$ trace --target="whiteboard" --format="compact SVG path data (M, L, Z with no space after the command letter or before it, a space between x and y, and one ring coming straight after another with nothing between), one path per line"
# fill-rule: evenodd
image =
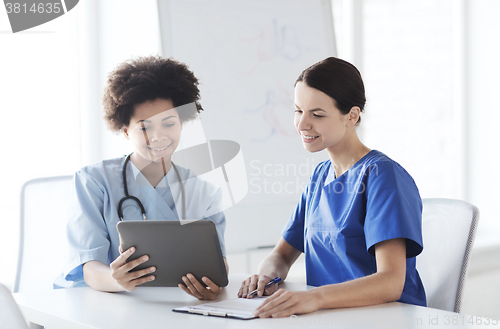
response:
M248 194L235 206L225 211L227 220L226 245L228 252L238 252L261 246L273 245L278 241L282 229L295 207L311 173L317 164L327 158L326 152L312 153L305 151L294 126L293 85L302 70L327 57L336 55L331 4L329 0L271 0L247 1L213 0L159 0L159 13L163 56L172 57L187 64L200 81L201 103L205 110L200 115L206 138L232 140L240 144L247 172Z

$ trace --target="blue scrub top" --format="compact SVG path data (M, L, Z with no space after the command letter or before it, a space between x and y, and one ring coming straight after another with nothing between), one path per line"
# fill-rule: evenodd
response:
M119 202L124 196L122 170L125 157L107 160L83 168L74 175L74 195L71 207L71 214L67 225L68 253L64 271L64 284L57 283L60 279L56 280L56 286L84 286L83 273L83 264L95 260L108 265L118 257L120 241L116 226L119 221L117 210ZM175 171L172 167L155 189L147 180L133 163L129 162L126 172L129 194L138 198L144 206L148 220L179 220L176 203L181 213L181 203L174 201L180 199L178 179ZM203 219L210 220L215 223L223 256L226 256L224 240L225 217L222 211L222 192L212 184L194 176L190 170L177 166L184 185L186 200L186 219ZM133 200L126 200L123 205L124 220L142 220L142 216L139 206Z
M372 150L342 175L335 179L335 173L330 160L320 163L316 168L294 212L282 232L283 238L296 249L305 252L307 284L317 286L345 282L375 273L377 269L374 248L377 243L391 239L406 238L406 279L401 298L397 301L426 307L426 298L422 282L416 269L416 257L423 250L421 217L422 211L422 204L418 189L412 177L397 163L379 151Z

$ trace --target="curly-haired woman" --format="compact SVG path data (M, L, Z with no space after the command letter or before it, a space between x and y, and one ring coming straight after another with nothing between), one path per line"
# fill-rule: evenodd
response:
M85 284L100 291L132 291L139 285L155 279L155 266L134 272L134 268L147 261L147 254L129 262L125 262L136 251L133 247L122 252L116 226L120 219L117 209L123 209L121 216L125 219L142 219L141 209L130 199L119 205L124 195L122 176L122 168L126 168L128 191L143 203L146 218L156 220L179 220L183 209L177 209L175 200L178 196L172 183L180 179L184 182L184 191L189 196L188 214L186 218L201 218L215 222L223 256L225 256L224 240L225 218L220 209L221 191L213 186L196 178L190 170L172 164L171 156L179 144L182 127L185 122L195 119L202 108L199 102L200 97L197 79L187 66L174 60L150 56L130 60L121 64L109 74L103 97L104 117L110 131L121 133L131 142L134 152L129 156L106 160L87 166L76 172L74 179L75 193L71 215L67 229L69 244L69 256L64 275L66 281L73 281L75 286ZM206 277L202 277L204 285L189 273L182 278L186 285L178 284L185 292L199 299L213 299L223 290Z

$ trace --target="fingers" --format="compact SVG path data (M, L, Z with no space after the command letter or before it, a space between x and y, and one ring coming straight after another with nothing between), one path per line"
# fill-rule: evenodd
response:
M252 275L252 276L245 280L242 284L239 291L238 292L238 297L243 298L247 298L249 293L256 289L258 284L259 276L257 275Z
M237 294L237 295L239 298L246 297L246 296L248 293L248 287L250 280L250 278L249 278L244 281L243 281Z
M145 255L127 263L127 260L136 250L133 246L120 255L115 261L110 264L112 278L127 291L133 291L137 286L149 281L155 280L155 276L151 275L147 275L156 271L155 266L136 271L131 271L136 267L148 261L149 257Z
M198 281L191 275L189 274L186 276L181 277L184 282L187 288L188 289L189 289L191 295L199 299L205 299L203 294L196 288L192 281ZM191 276L194 280L193 280L187 276Z
M299 303L300 299L298 295L292 292L287 291L281 289L276 293L265 301L264 303L255 310L254 314L262 318L271 317L283 317L289 315L295 314L296 312L295 306Z
M280 289L270 297L263 302L256 310L256 312L259 311L259 312L266 311L270 309L283 302L283 296L287 297L286 294L288 291L281 289Z
M179 283L178 286L179 287L185 292L190 295L194 297L200 299L192 293L187 287L182 284Z
M256 296L261 297L264 293L265 285L270 282L270 278L266 276L260 276L260 277L257 284L257 292Z
M289 292L285 290L277 290L279 291L265 301L255 310L254 314L262 318L273 316L278 313L298 303L298 299L294 297L294 295Z
M278 285L277 284L273 284L275 285L272 285L264 290L264 295L269 296L275 293L278 289Z
M152 273L156 271L156 269L154 266L145 269L131 272L127 275L130 280L134 280L142 277Z
M186 275L189 280L196 289L197 291L203 295L204 293L207 289L191 274L188 274Z
M188 273L187 275L182 277L183 282L184 280L185 286L179 283L179 287L180 287L187 293L194 297L200 299L204 299L213 300L221 293L223 288L219 287L208 278L203 276L202 281L208 286L206 287L195 278L192 274Z
M296 309L296 305L289 307L279 312L269 315L273 317L273 318L277 318L288 317L290 316L298 313ZM261 318L268 317L263 315Z
M222 288L218 286L214 283L207 277L203 277L202 280L212 292L217 293L219 293Z
M133 291L138 286L146 282L155 280L155 275L148 275L152 273L157 269L153 268L148 268L143 270L130 272L123 272L122 270L116 271L111 274L114 280L127 291Z
M243 281L237 295L240 298L251 298L253 297L248 295L255 290L258 290L256 295L260 297L265 294L266 295L270 295L274 293L278 288L274 285L266 289L265 285L270 282L272 278L266 275L253 275L244 281Z
M120 254L110 265L111 268L118 268L125 264L127 259L136 251L135 247L131 247L126 251L125 252Z
M252 289L252 288L251 284L249 287L249 291L246 297L247 298L252 298L255 296L261 297L264 293L264 291L266 284L270 282L271 278L265 275L261 275L257 277L259 278L255 284L255 288Z
M265 300L264 301L255 311L256 312L263 310L267 310L269 305L278 298L286 291L282 289L279 290L271 296Z
M258 275L254 275L250 277L250 281L248 286L248 290L246 294L245 293L245 297L248 297L248 293L249 293L255 290L257 287L259 279L259 277Z
M146 282L149 282L155 280L155 276L153 275L147 275L149 276L138 278L140 279L131 280L130 282L133 287L133 289L134 291L136 287Z
M138 266L148 261L150 256L144 255L143 256L122 265L123 270L124 270L128 272L132 270Z

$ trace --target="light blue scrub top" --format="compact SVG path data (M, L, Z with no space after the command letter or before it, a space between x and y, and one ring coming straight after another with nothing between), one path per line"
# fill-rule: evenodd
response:
M118 257L120 241L116 226L119 221L117 210L119 202L124 196L122 169L126 157L107 160L83 168L74 175L74 196L72 201L70 218L67 227L67 236L69 244L68 256L64 271L64 280L74 282L70 285L67 283L59 286L85 286L83 279L83 264L95 260L108 265ZM132 162L128 163L126 173L129 194L138 198L145 208L147 220L179 220L176 205L182 213L181 203L175 203L172 191L178 179L175 171L172 167L155 189ZM187 219L207 219L215 223L223 256L226 255L224 240L225 216L219 209L222 198L221 191L209 183L194 176L190 170L177 166L184 185L186 200L186 209ZM124 220L142 220L142 215L138 204L130 199L123 203L123 212Z
M412 177L397 163L379 151L372 150L342 175L336 178L330 160L320 163L316 168L294 212L282 232L283 238L296 249L305 252L307 284L317 286L344 282L376 273L376 261L374 255L374 244L390 239L406 238L406 279L402 295L398 301L422 306L426 306L426 298L422 282L416 269L416 257L423 250L421 220L422 204L418 189Z

